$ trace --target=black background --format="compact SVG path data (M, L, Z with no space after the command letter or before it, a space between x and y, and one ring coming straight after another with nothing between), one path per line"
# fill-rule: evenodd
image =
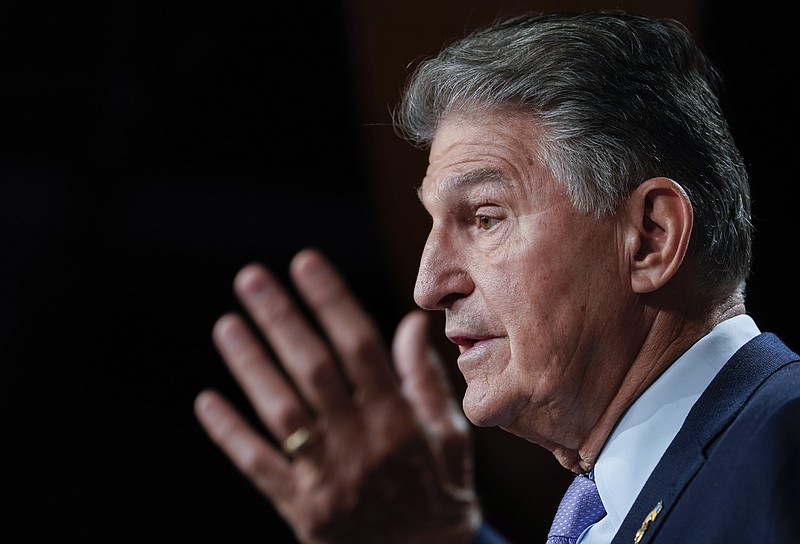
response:
M0 236L3 250L0 299L4 455L3 493L13 504L0 531L2 541L66 540L87 541L290 542L291 536L264 501L211 445L193 419L192 398L210 384L241 400L210 343L209 329L220 314L237 307L229 283L239 267L252 260L267 262L281 275L293 253L309 244L324 249L342 269L387 336L412 302L407 286L392 279L390 257L396 250L381 232L379 216L401 225L421 217L420 210L386 210L375 202L360 129L367 123L387 123L388 117L364 120L352 51L355 30L345 15L350 1L307 4L152 2L97 3L35 2L0 10ZM794 286L797 228L794 184L796 92L789 81L797 66L797 48L788 12L719 1L703 3L702 44L727 77L723 104L751 173L758 240L747 305L762 329L776 331L795 349L800 343L792 316L799 298ZM495 430L476 432L479 482L489 518L512 537L541 539L562 489L549 489L568 480L546 453L526 457L545 466L532 482L528 462L495 464L497 450L525 455ZM520 518L538 504L544 513ZM468 19L466 8L451 15Z

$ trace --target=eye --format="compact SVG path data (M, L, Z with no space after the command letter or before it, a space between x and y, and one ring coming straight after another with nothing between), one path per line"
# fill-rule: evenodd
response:
M479 215L475 217L475 224L477 228L487 231L491 229L499 223L499 219L486 215Z

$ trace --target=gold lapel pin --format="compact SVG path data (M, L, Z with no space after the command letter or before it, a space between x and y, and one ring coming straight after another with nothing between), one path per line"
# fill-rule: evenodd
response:
M636 533L634 539L634 544L639 544L643 537L651 522L653 522L661 511L663 506L663 502L659 501L655 507L650 512L646 517L641 526Z

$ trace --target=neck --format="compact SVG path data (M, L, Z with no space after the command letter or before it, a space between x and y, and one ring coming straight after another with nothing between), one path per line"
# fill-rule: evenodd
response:
M714 305L711 311L707 310L698 315L661 310L655 312L641 348L633 360L615 396L577 449L555 449L553 453L562 465L576 473L588 472L593 468L602 448L618 421L639 396L676 360L697 341L708 333L718 324L727 319L745 312L743 297L737 293Z

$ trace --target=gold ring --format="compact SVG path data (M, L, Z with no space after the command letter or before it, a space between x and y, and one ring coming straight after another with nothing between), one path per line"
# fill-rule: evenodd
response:
M292 456L307 445L310 441L312 437L312 432L310 428L306 426L301 426L285 438L282 443L282 448L285 454L289 456Z

